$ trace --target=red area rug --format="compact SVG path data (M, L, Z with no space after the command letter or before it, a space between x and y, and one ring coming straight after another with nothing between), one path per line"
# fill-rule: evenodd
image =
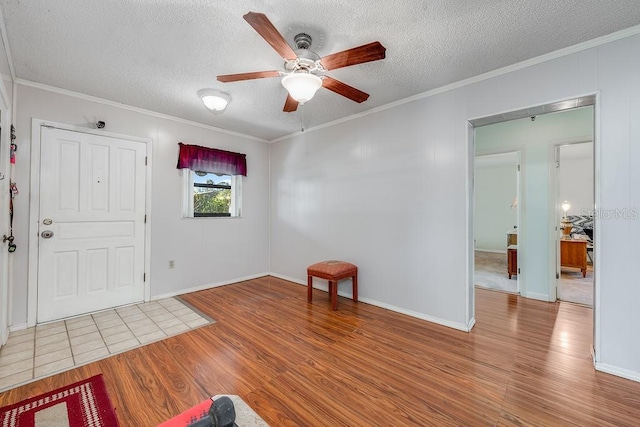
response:
M87 379L14 404L0 408L0 427L46 427L57 426L80 427L113 427L119 425L117 418L106 389L102 375L98 375Z

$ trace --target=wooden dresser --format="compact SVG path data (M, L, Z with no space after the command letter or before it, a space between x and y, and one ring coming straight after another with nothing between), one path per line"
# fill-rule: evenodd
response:
M588 242L586 240L570 239L561 239L560 243L561 265L563 267L579 268L581 271L584 277L586 277L587 265L587 246Z

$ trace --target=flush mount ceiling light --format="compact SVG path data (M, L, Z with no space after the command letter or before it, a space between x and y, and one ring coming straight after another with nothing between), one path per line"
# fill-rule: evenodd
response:
M203 89L196 92L201 99L207 109L213 112L218 114L224 111L231 100L231 96L226 92L221 91L213 89Z
M322 85L322 79L316 75L303 72L296 72L286 75L282 80L282 84L286 89L291 97L299 103L303 104L313 98L316 92Z

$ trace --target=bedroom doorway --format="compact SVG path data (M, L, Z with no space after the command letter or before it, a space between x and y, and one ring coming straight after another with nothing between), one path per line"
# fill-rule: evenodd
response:
M592 307L594 294L594 162L593 141L576 141L554 145L555 177L555 223L558 229L556 244L556 296L558 300L580 304Z
M555 196L553 143L594 141L595 129L595 94L581 97L470 120L470 164L469 168L470 182L469 202L470 210L468 250L470 262L469 285L471 293L476 289L475 267L473 263L475 259L476 238L475 195L477 178L475 168L476 154L490 154L520 150L520 190L518 196L518 232L517 245L518 291L523 297L551 302L556 301L556 261L557 257L556 200ZM597 293L597 278L593 283Z
M519 293L518 278L518 261L517 242L518 238L519 198L520 150L495 153L476 152L475 161L474 198L474 262L474 285L478 287L512 293Z

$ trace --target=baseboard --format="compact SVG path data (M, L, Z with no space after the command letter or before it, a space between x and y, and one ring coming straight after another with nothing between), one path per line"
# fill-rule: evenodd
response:
M527 295L521 295L524 297L528 298L542 301L546 302L550 302L548 294L530 293L525 294Z
M28 328L28 326L27 322L23 322L25 323L21 323L13 325L12 324L9 328L9 331L12 332L23 330Z
M467 326L467 332L470 332L475 325L476 324L476 320L474 316L469 322Z
M225 281L217 282L179 290L180 291L173 292L157 295L152 295L149 300L153 301L168 298L185 294L222 286L233 284L240 282L254 279L262 277L269 276L269 273L265 272L266 273L261 273L237 278Z
M627 379L637 382L640 382L640 372L634 371L629 370L617 367L611 365L598 362L595 362L595 370L610 374Z
M507 251L505 250L495 250L491 249L475 248L474 250L477 252L486 252L490 253L507 254Z
M466 332L470 332L475 323L475 319L471 320L468 325L450 321L410 310L368 298L359 296L359 301L395 312L424 320L441 325ZM302 285L307 286L306 281L291 277L274 273L270 273L271 276ZM318 284L314 284L314 288L328 293L328 285ZM349 292L339 291L338 295L348 298L352 298L352 293Z
M268 273L268 275L284 280L292 282L303 285L307 285L306 281L305 281L292 277L271 272L272 273Z

